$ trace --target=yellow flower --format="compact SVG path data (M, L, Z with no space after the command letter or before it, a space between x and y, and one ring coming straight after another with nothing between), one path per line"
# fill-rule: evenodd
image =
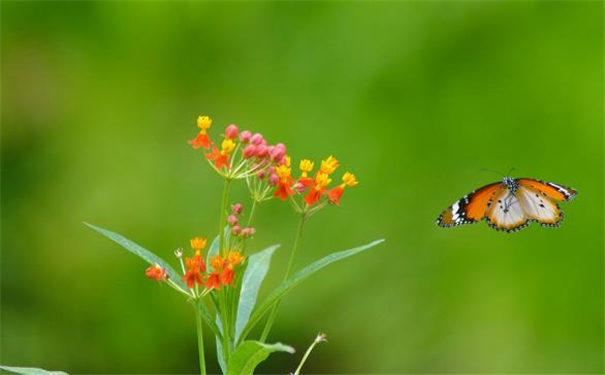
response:
M230 264L237 265L241 263L244 259L244 257L238 252L230 252L228 256L228 260Z
M286 183L289 181L291 174L291 168L285 165L281 165L277 167L275 171L279 179L282 183Z
M314 167L314 163L311 161L307 159L303 159L302 161L301 159L300 165L299 167L302 172L302 177L307 177L307 174L312 171L312 170Z
M349 172L347 172L343 175L342 179L343 183L347 186L352 187L358 184L358 182L355 175Z
M315 189L319 191L323 189L332 181L326 173L321 172L320 171L315 178Z
M199 237L195 237L191 239L190 238L190 243L193 250L199 251L205 248L207 241L206 239Z
M235 148L235 144L233 141L233 140L226 138L228 139L224 139L221 145L221 154L224 155L231 153L234 149Z
M212 126L212 119L208 116L199 116L197 120L197 124L199 128L203 131L205 131Z
M337 159L332 156L329 156L326 160L322 160L321 165L321 172L325 173L326 174L331 174L339 167L339 163Z

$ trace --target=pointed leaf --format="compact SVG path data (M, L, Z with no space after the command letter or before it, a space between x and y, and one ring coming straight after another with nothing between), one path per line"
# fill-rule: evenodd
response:
M275 245L249 256L247 266L243 277L237 314L235 340L237 341L241 333L245 327L254 308L260 287L269 269L272 256L275 251L280 245Z
M257 341L245 341L233 352L229 360L227 371L227 375L250 375L254 373L256 366L265 360L271 353L278 352L286 352L291 354L295 352L292 347L280 343L272 344L264 344Z
M121 235L88 223L83 223L92 229L102 234L120 245L132 253L138 256L152 265L157 263L161 267L165 269L167 274L173 282L180 286L184 291L188 290L185 284L182 282L181 277L168 263L156 255Z
M22 375L68 375L67 373L59 371L49 371L42 369L36 368L16 367L6 366L0 365L0 369L6 371L10 373Z
M307 278L313 274L333 263L364 251L384 242L384 238L359 247L339 252L333 253L307 266L298 272L272 292L254 312L250 318L248 324L241 334L240 339L245 339L247 335L258 321L285 295Z

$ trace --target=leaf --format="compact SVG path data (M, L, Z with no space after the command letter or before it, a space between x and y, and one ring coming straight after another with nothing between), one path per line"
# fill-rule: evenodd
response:
M280 299L303 281L313 274L333 263L364 251L384 242L384 239L379 239L365 245L351 249L333 253L307 266L298 272L272 292L254 312L250 318L248 324L241 334L240 339L244 339L254 326Z
M180 286L184 291L188 290L185 284L182 282L181 277L168 263L159 257L123 236L105 229L93 225L88 223L84 222L85 225L109 238L123 247L127 250L151 264L156 264L165 269L167 274L173 282Z
M210 262L211 258L218 254L219 250L219 236L216 236L212 242L209 248L206 258L206 263L210 265ZM230 230L229 226L226 226L224 230L225 242L225 247L228 248L229 246L229 235L228 235Z
M272 256L275 251L281 245L275 245L249 256L247 266L243 277L237 314L235 340L237 341L241 333L245 327L254 308L260 287L269 269Z
M222 339L217 336L215 338L216 344L216 348L217 360L223 374L227 374L227 366L226 366L223 354L223 348L221 340ZM222 322L219 315L217 315L216 318L216 325L221 333L222 335Z
M36 368L16 367L6 366L0 365L0 369L6 371L10 373L22 375L68 375L67 373L59 371L49 371L42 369Z
M267 359L270 354L276 352L286 352L291 354L296 351L291 347L280 343L270 344L264 344L257 341L245 341L233 352L229 360L227 370L227 375L252 375L257 365Z

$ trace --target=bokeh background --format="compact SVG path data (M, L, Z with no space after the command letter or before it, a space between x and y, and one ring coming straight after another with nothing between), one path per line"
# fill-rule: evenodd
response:
M357 188L346 193L341 207L326 210L309 222L297 262L298 268L331 252L386 237L385 245L336 265L309 280L285 299L271 338L296 346L298 355L276 354L258 369L268 374L293 371L302 353L318 331L328 332L330 342L317 348L306 367L306 373L602 373L604 369L604 198L604 3L595 1L413 2L1 2L2 144L1 363L85 373L196 373L197 365L193 312L179 295L144 278L145 263L82 225L83 220L120 232L166 258L195 235L214 237L217 227L221 181L185 141L196 135L195 118L202 113L214 117L213 135L229 123L262 132L271 142L284 141L294 159L334 155L362 181ZM578 199L562 206L567 218L560 230L531 227L515 234L498 233L483 224L442 230L432 223L439 213L462 195L500 177L481 168L504 171L516 166L515 175L549 180L579 189ZM259 210L255 249L282 242L262 294L266 295L281 279L297 221L289 205L271 200ZM240 183L231 198L246 203L247 195Z

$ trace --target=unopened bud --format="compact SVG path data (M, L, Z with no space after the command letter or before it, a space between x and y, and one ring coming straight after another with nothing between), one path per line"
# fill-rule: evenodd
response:
M227 219L228 224L231 226L233 226L237 224L238 222L238 218L234 215L229 215Z
M243 210L243 205L241 203L237 203L233 205L232 206L232 212L237 215L241 214Z
M225 131L225 137L232 140L236 138L238 134L238 128L236 125L232 124L228 126Z
M251 140L250 139L252 136L251 132L247 130L245 130L240 133L240 141L243 143L247 143Z

